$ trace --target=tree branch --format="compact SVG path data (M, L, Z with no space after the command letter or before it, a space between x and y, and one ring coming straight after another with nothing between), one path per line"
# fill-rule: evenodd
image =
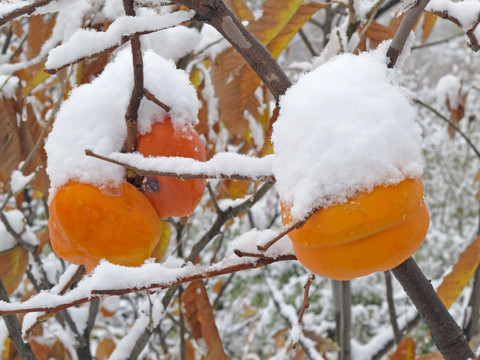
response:
M415 24L421 15L429 0L417 0L416 4L410 8L405 13L397 31L386 53L387 56L390 60L388 67L393 68L396 63Z
M207 0L203 1L189 0L173 0L173 2L187 7L197 12L196 18L210 24L228 40L231 44L242 56L262 80L278 103L280 97L291 85L290 81L268 50L242 23L230 10L222 0Z
M143 77L143 62L140 39L138 34L132 37L130 41L131 45L133 65L133 69L134 83L130 100L127 110L125 114L125 118L127 129L127 136L121 152L132 152L136 150L137 140L137 133L138 111L143 95L144 84ZM135 16L134 4L134 0L123 0L124 9L127 16Z
M432 337L437 347L446 360L462 360L473 359L474 355L469 346L465 336L462 330L454 320L438 296L431 284L420 269L412 257L411 257L403 263L391 270L404 289L407 294L429 328Z
M24 343L21 334L21 328L20 324L16 315L11 314L4 316L4 320L8 330L10 338L14 344L22 360L36 360L36 356L35 356L31 347L29 343ZM9 302L9 298L2 281L0 280L0 300L7 302Z

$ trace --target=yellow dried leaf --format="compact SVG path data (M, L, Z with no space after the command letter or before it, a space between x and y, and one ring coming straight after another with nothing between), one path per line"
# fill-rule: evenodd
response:
M161 221L161 229L160 238L158 243L152 252L150 256L150 257L155 258L155 262L160 262L164 256L168 247L170 240L170 239L172 232L170 226L170 224L166 221Z
M43 70L45 70L45 66L43 64L42 66L38 68L35 72L33 76L31 76L26 85L23 89L22 93L22 97L24 98L31 93L33 89L34 89L49 77L50 75Z
M260 84L260 79L254 71L249 67L241 56L233 49L229 48L216 57L215 61L212 65L211 77L217 94L222 94L219 98L220 114L221 120L232 136L246 136L249 129L249 123L244 114L246 110L257 120L263 115L259 112L260 103L254 93ZM328 4L310 3L302 4L302 0L288 1L266 0L262 6L264 15L256 21L249 24L248 29L267 47L275 58L279 54L308 19L319 10L329 5Z
M437 19L437 16L431 13L426 12L424 15L422 26L422 30L421 41L423 45L427 40L431 33L433 29Z
M474 181L477 182L475 181L480 181L480 170L479 170Z
M403 339L402 339L398 345L394 354L390 356L390 360L415 360L415 356L416 346L415 342L412 337L408 337Z
M251 10L244 0L226 0L225 2L226 4L230 9L240 20L245 21L252 21L254 20L254 16Z
M468 284L480 262L480 235L466 248L460 256L457 262L453 267L450 273L445 276L437 290L438 295L446 307L448 308L452 305L463 290Z
M444 360L444 358L439 351L435 351L427 354L425 354L417 358L416 360Z

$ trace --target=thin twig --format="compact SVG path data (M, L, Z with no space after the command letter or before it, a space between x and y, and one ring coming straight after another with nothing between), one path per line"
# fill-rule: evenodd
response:
M22 360L35 360L36 358L31 347L29 343L24 342L21 336L21 326L18 319L16 315L12 314L3 317L4 321L9 333L9 336ZM9 298L6 290L0 278L0 300L5 302L9 302Z
M154 95L144 88L143 91L145 97L149 100L156 104L160 107L164 109L167 113L170 112L171 108L171 107L165 104L155 97Z
M309 293L310 287L312 283L315 279L315 275L312 273L310 273L307 281L305 285L304 286L304 299L302 307L299 314L298 320L298 324L301 325L305 311L309 308L310 305L309 300ZM298 344L296 341L293 345L292 343L292 347L294 350L297 346Z
M393 296L392 278L391 277L390 271L385 271L384 273L386 284L386 293L390 319L394 335L395 343L397 344L401 342L402 336L401 332L400 332L398 324L395 310L395 306Z
M38 0L38 1L16 9L0 17L0 26L1 26L13 19L20 17L24 15L29 15L36 11L36 9L47 4L51 2L53 0Z
M266 251L284 236L293 231L302 227L315 212L316 211L312 211L305 219L301 220L297 220L293 221L286 225L281 228L276 236L265 244L259 245L257 246L258 250L264 252Z
M449 119L444 116L438 111L429 105L418 99L412 97L412 101L426 108L432 112L436 115L442 120L449 124L454 130L460 134L460 136L464 138L465 140L475 153L478 158L480 159L480 151L473 143L467 135L454 123Z

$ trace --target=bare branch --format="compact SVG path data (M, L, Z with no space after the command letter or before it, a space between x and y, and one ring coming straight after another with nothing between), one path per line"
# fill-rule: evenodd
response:
M395 343L399 344L402 338L402 334L399 329L395 310L395 306L393 297L392 280L391 276L390 271L385 271L384 273L386 284L386 293L390 319L394 335Z
M171 107L165 104L155 97L154 95L144 88L143 91L145 97L149 100L156 104L162 108L167 112L170 112L171 108Z
M416 4L409 8L404 15L402 20L396 33L386 53L387 56L390 60L388 67L393 68L397 61L414 26L417 21L421 15L429 0L417 0Z
M469 39L470 43L468 45L472 50L476 51L480 50L479 39L475 35L475 30L480 22L480 12L476 19L471 26L465 33ZM437 16L450 21L454 23L461 28L465 28L464 27L460 20L456 18L447 11L431 11L431 13Z
M433 339L436 345L446 360L462 360L473 359L474 355L469 346L465 336L462 330L452 317L438 296L431 284L420 269L412 257L392 270L392 272L400 283L421 315L430 330Z
M307 309L308 309L310 305L309 300L309 293L310 287L312 283L315 279L315 275L311 272L306 283L304 286L304 301L301 309L299 314L298 323L300 325L302 324L303 316L306 310ZM291 348L296 348L298 344L299 343L294 343Z
M197 12L197 18L211 25L227 39L232 45L243 57L262 80L278 103L279 98L291 85L290 81L268 50L242 23L231 11L222 0L207 0L203 1L191 0L173 0L173 2L187 7Z
M21 326L18 319L16 315L13 314L4 316L4 320L9 333L10 338L15 346L22 360L35 360L36 358L30 345L30 344L24 342L21 336ZM9 298L6 290L0 278L0 300L2 301L9 302Z
M444 116L438 111L429 105L418 99L412 97L412 101L426 108L432 112L436 115L442 120L447 123L458 133L462 136L475 153L478 158L480 159L480 151L473 143L467 135L454 123L449 119Z

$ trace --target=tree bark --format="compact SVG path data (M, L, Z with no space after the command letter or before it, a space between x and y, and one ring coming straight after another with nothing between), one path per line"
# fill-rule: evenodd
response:
M461 360L474 359L475 357L469 346L465 336L462 330L452 317L440 299L429 281L420 269L412 257L411 257L391 271L400 283L425 322L429 328L433 339L438 349L446 360Z

